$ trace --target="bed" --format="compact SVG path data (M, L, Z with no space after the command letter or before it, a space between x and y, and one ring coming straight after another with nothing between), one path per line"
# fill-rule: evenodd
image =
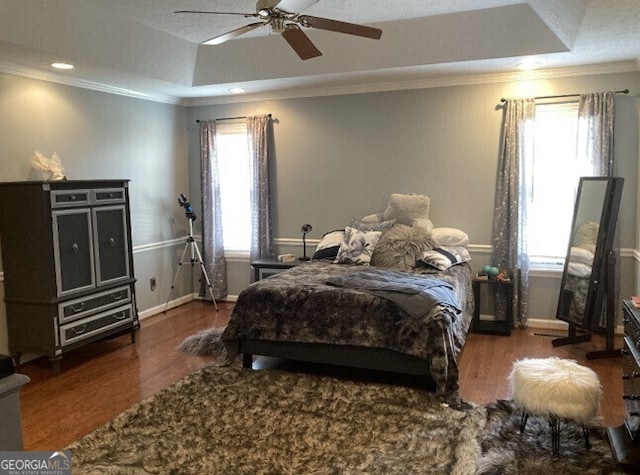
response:
M473 313L472 272L467 259L453 260L450 252L446 252L449 265L434 267L421 260L428 253L442 255L443 246L433 248L433 242L416 250L414 235L406 244L421 255L416 262L415 256L398 264L381 258L380 249L376 249L378 256L365 265L348 260L342 263L325 259L305 263L252 284L240 293L222 339L231 360L241 354L244 367L252 367L253 355L273 356L287 359L386 371L422 376L434 382L436 394L451 399L459 398L457 357L464 344ZM435 290L438 295L444 294L445 299L429 300L423 312L416 305L415 294L424 295L424 291L401 289L401 298L409 298L411 303L399 302L385 290L351 286L351 279L363 277L376 281L380 276L392 283L399 279L411 286L415 285ZM453 298L453 304L445 298Z

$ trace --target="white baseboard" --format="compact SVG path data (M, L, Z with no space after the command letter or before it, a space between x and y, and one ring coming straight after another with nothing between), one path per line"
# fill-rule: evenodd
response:
M192 294L184 296L174 300L169 301L168 305L164 304L160 305L138 312L138 316L139 320L143 320L152 316L156 315L165 311L165 305L167 310L182 305L191 301L198 300L202 300L198 293L192 293ZM233 302L237 301L238 295L227 295L224 299L225 302Z
M186 295L174 300L169 301L168 304L164 304L160 305L138 312L138 316L139 320L143 320L157 314L164 312L166 306L166 309L170 309L186 303L200 298L198 294L195 293L193 294Z

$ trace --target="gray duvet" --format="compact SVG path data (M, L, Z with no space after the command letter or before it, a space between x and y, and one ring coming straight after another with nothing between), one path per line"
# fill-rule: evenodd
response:
M356 277L361 272L367 272L377 268L319 262L309 262L254 283L241 292L222 338L232 359L238 354L238 341L243 339L369 347L391 350L417 357L429 363L430 374L436 383L436 392L445 394L458 391L457 356L464 343L473 312L473 295L471 289L471 269L467 264L457 265L443 272L431 273L424 268L411 272L393 271L407 276L425 280L426 287L442 289L441 282L445 283L460 310L447 303L437 302L420 316L410 315L390 299L362 289L331 285L326 282Z

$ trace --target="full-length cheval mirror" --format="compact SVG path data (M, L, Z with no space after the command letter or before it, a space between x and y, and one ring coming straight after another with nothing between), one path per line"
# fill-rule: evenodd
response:
M579 184L570 236L561 285L556 317L569 323L569 338L554 341L555 346L582 341L589 339L576 337L574 329L579 328L591 331L613 330L615 323L615 278L616 256L614 241L624 178L618 177L581 177Z

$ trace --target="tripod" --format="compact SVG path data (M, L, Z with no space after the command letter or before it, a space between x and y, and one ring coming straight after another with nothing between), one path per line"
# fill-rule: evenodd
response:
M170 300L179 274L182 267L187 249L190 249L190 262L193 269L195 264L199 264L214 306L217 313L218 307L215 298L213 294L213 290L204 265L201 254L199 250L196 242L193 236L193 222L196 218L196 217L185 197L181 194L182 201L179 199L179 204L187 210L186 214L189 222L189 231L183 252L175 275L171 286L169 295L164 310L166 312Z

